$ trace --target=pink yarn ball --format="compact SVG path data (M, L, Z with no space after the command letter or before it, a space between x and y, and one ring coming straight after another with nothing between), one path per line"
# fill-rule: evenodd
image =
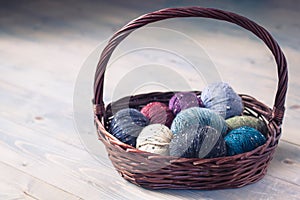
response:
M164 104L160 102L151 102L142 108L141 113L149 119L151 125L152 124L163 124L167 126L168 127L170 127L174 118L174 115L172 111Z

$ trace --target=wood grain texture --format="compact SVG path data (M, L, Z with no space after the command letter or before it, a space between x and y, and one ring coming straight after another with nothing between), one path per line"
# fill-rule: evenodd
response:
M300 186L300 178L299 174L300 170L300 155L299 157L300 147L297 145L291 144L287 142L281 141L275 153L272 163L269 168L269 175L280 179L293 184Z
M66 0L61 2L55 1L33 2L29 3L9 1L1 4L0 11L0 169L0 199L72 199L176 199L283 199L300 199L300 146L299 122L300 118L299 102L300 98L299 81L300 71L297 67L300 61L299 34L299 5L291 0L284 1L260 2L229 2L225 4L221 1L209 2L167 2L158 0L154 3L129 1L125 3L112 0L112 2L90 1L84 3ZM95 149L98 155L93 155L87 151L74 127L73 116L73 92L77 76L83 62L98 43L107 39L117 29L132 19L144 13L166 7L197 5L227 9L245 15L267 27L279 42L287 56L291 74L291 79L287 102L287 110L283 128L283 137L271 163L267 176L258 183L237 189L210 191L170 190L154 191L142 189L123 180L116 172L112 166L101 143ZM173 29L189 36L198 41L213 60L223 78L230 81L239 92L247 92L269 104L272 103L276 79L273 61L266 49L251 38L233 27L204 21L178 21L174 20L156 26ZM134 49L145 43L145 35L135 35L131 41L139 41L129 45ZM150 32L146 37L150 44L163 44L158 35ZM173 47L179 47L188 53L189 48L179 42L175 42ZM123 66L133 61L124 59L118 62ZM114 84L119 80L108 74ZM231 80L233 71L240 76ZM89 139L97 138L95 131ZM234 53L226 51L230 47ZM139 58L142 62L144 57Z
M145 190L135 186L123 180L115 171L103 151L103 156L96 160L92 157L86 151L43 135L35 131L0 118L0 123L5 125L0 128L1 141L0 146L0 152L3 153L0 159L4 162L27 174L29 174L72 194L84 199L98 199L101 195L101 199L150 199L167 199L214 198L216 199L225 197L232 199L239 199L242 193L246 199L252 199L263 198L272 193L271 199L278 199L283 195L287 195L292 199L296 199L300 192L300 187L297 182L288 182L284 176L291 166L286 165L281 167L282 175L280 178L276 178L279 174L276 173L267 175L263 180L255 184L239 189L212 191L181 191L171 190L155 191ZM291 176L298 177L299 165L297 170L293 170L289 172ZM293 148L286 144L287 148L292 150ZM285 155L293 160L292 156ZM294 154L298 151L291 153Z
M0 43L0 66L1 72L0 79L37 93L52 97L68 103L72 103L73 86L82 63L94 47L112 35L114 30L139 15L151 10L161 8L163 4L148 5L142 2L135 6L144 5L136 8L131 2L124 7L118 4L100 3L93 2L87 5L80 2L76 3L72 2L72 7L65 6L70 2L66 1L59 3L49 2L43 5L39 3L21 4L12 10L5 10L5 6L1 6L1 17L0 24L2 28ZM248 35L229 26L199 21L195 23L184 23L174 20L157 26L172 28L190 36L201 43L216 65L223 78L232 83L239 92L248 93L271 105L276 83L276 74L274 68L274 64L269 52L265 51L264 47ZM232 4L233 11L244 14L265 26L278 40L288 58L290 70L295 77L300 76L300 71L296 67L300 61L300 55L297 35L300 33L298 18L298 4L293 5L292 1L288 1L282 7L278 7L279 2L258 4L261 9L268 8L268 12L250 13L247 3ZM283 126L283 138L300 145L300 137L297 131L300 109L295 109L299 103L299 83L292 76L287 101L287 109L286 116ZM208 3L193 2L188 4L207 6L226 7L222 2ZM236 71L241 77L245 76L249 80L255 80L250 83L241 78L232 80L225 77L231 77L232 71ZM83 21L74 16L74 12L85 16ZM142 35L133 38L138 41L143 41ZM186 48L182 44L176 43L176 47ZM234 52L225 51L229 45ZM131 12L126 12L128 6L134 6L130 8ZM59 7L65 7L63 14ZM97 8L104 12L95 12ZM159 37L153 39L159 42ZM30 14L36 13L35 18ZM182 3L174 6L186 5ZM92 12L85 13L86 9ZM281 13L276 16L272 13ZM43 22L44 17L48 20ZM291 28L281 28L287 26Z
M82 199L74 195L60 189L52 185L47 184L47 183L23 172L0 161L0 167L1 171L0 176L1 181L0 186L0 199L44 199L46 200L61 199L77 200Z
M73 137L74 133L74 126L72 116L72 103L67 103L50 96L50 94L46 95L41 94L36 92L32 89L17 86L13 83L9 83L4 81L0 81L0 108L1 112L0 115L5 118L15 122L20 125L33 129L41 133L65 142L76 146L82 148L80 140L78 137Z

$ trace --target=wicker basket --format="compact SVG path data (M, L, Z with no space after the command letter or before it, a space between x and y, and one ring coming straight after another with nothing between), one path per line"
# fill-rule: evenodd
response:
M112 36L102 53L96 70L94 86L94 110L95 122L99 138L104 144L107 150L109 157L117 171L127 180L144 188L157 189L203 189L208 190L212 189L233 188L241 187L255 182L263 178L267 171L267 167L271 160L281 134L281 125L285 111L284 107L288 80L286 59L278 44L266 30L254 22L242 16L233 13L211 8L193 7L187 7L183 8L169 8L150 13L142 16L130 22ZM208 159L190 158L177 158L169 156L163 156L141 151L121 142L113 136L107 131L112 117L115 112L123 108L129 107L140 109L149 102L156 101L167 103L175 92L158 92L125 97L115 102L110 103L105 107L103 100L104 76L107 64L111 55L118 44L132 32L138 28L153 22L176 17L202 17L222 20L236 24L250 31L260 38L268 47L274 56L277 64L278 74L278 81L276 97L273 109L269 107L252 97L247 95L241 95L245 107L244 114L254 116L263 119L268 125L269 132L268 133L267 142L252 151L232 156ZM202 92L193 91L198 94Z

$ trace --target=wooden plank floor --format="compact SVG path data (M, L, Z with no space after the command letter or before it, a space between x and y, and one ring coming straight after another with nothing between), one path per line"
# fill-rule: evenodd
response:
M182 2L158 0L151 4L141 1L129 1L125 4L121 1L113 0L109 3L90 1L81 2L67 1L22 2L6 1L0 7L0 199L161 199L300 199L300 134L298 133L300 116L300 82L298 78L300 74L300 40L299 3L293 0L262 3L228 1L226 4L219 1L201 3L197 1ZM286 115L283 127L283 135L265 178L257 183L238 189L209 191L169 190L153 191L140 188L125 181L117 173L108 159L102 144L97 141L92 119L92 112L90 102L92 92L93 72L103 42L125 23L144 13L166 7L196 5L226 9L245 15L258 22L269 30L279 42L288 59L290 78ZM233 26L207 20L174 20L155 24L155 26L167 28L181 33L170 39L167 46L159 46L165 43L162 29L159 33L143 31L128 39L126 45L121 47L120 54L127 49L137 49L142 45L153 44L160 48L174 48L178 47L192 57L192 46L188 46L179 39L179 35L186 35L198 42L212 60L222 79L231 83L237 91L253 95L272 107L277 78L273 60L266 48L249 34ZM105 100L109 100L113 95L113 84L117 84L132 62L141 66L147 57L141 50L138 54L138 59L128 53L126 59L116 59L115 64L121 68L111 68L107 75ZM174 58L169 55L163 60L156 60L176 67ZM199 83L189 76L187 71L187 76L193 86ZM158 80L166 78L155 74L149 77ZM233 78L232 71L239 75ZM149 59L158 59L153 55ZM144 81L137 77L137 82ZM203 80L198 89L202 88Z

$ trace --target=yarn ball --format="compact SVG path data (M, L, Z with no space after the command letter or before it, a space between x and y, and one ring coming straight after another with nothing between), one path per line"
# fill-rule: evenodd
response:
M238 128L231 131L224 137L227 148L227 155L231 156L234 155L239 154L253 150L259 146L263 145L266 141L266 139L262 133L261 133L257 130L251 127L244 126L239 128Z
M127 108L119 111L114 115L114 117L111 122L109 132L114 136L124 143L128 144L134 147L136 146L136 139L143 128L149 124L149 120L142 114L137 110L132 108Z
M219 133L223 136L225 136L227 131L227 128L225 120L219 115L215 113L215 112L205 108L196 107L192 107L182 111L175 117L171 126L171 130L173 134L180 134L189 131L192 126L201 127L209 126L213 128Z
M236 116L231 118L230 118L226 120L226 121L229 131L235 129L240 128L238 127L246 126L251 127L257 130L263 134L265 137L267 134L268 130L267 126L264 121L258 118L251 116Z
M201 95L201 98L205 107L210 109L221 115L222 117L226 119L235 116L241 115L243 111L243 105L241 97L235 92L229 84L223 82L219 82L217 83L210 84L206 87L205 87Z
M175 115L176 115L183 110L193 107L204 107L202 101L195 93L189 92L178 92L180 93L175 93L171 99L169 101L169 109L172 110Z
M208 126L204 127L194 126L189 129L184 130L181 134L176 134L172 140L170 144L170 155L172 156L188 158L208 158L221 157L226 155L226 147L224 139L218 131L211 127Z
M136 147L141 150L149 152L166 156L169 155L169 144L173 136L172 132L170 130L167 126L160 124L151 124L142 129L142 130L137 139Z
M173 113L165 104L158 102L152 102L148 104L141 109L141 113L145 116L150 120L150 124L163 124L167 126L168 127L170 127L174 118L174 114Z

